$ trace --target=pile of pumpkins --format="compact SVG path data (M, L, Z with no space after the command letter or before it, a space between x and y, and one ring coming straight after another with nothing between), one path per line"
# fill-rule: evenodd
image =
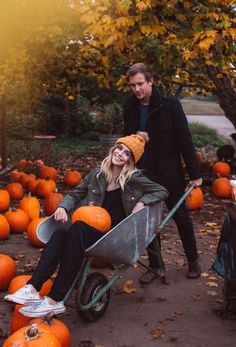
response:
M222 161L218 161L213 164L212 168L213 180L211 189L214 196L218 198L223 198L235 200L234 192L230 183L229 176L231 172L230 164ZM203 199L203 194L202 189L198 187L191 192L186 199L186 205L189 210L194 210L202 207L204 198Z

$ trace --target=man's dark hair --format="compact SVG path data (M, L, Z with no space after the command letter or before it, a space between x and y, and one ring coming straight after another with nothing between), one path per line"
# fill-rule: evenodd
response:
M133 76L134 76L138 73L142 73L145 77L146 81L150 82L153 78L153 73L151 69L146 65L143 63L137 63L133 65L128 69L126 75L128 79Z

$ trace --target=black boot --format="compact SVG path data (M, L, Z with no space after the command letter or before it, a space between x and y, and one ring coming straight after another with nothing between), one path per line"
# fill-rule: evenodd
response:
M187 278L192 279L196 279L200 277L201 273L201 267L200 267L198 259L192 262L188 262L188 267Z

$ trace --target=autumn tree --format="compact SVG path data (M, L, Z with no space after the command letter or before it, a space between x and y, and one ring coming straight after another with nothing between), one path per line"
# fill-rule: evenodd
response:
M86 26L84 33L83 45L80 50L79 61L79 67L81 71L85 71L91 76L96 76L100 84L110 88L115 82L118 87L125 87L125 71L130 64L139 61L144 61L151 65L157 74L158 82L164 84L167 91L176 90L184 86L193 91L213 94L217 96L221 107L224 111L227 118L236 126L236 96L235 91L236 45L235 41L236 31L235 0L206 0L202 1L178 0L172 0L165 2L158 0L119 0L115 1L103 0L96 1L92 0L76 1L76 6L80 19Z

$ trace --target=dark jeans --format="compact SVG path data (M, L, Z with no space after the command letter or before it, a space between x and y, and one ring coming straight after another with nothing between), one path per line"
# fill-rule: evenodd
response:
M174 214L173 218L177 226L178 232L183 245L183 246L188 262L194 261L198 258L196 242L193 226L189 213L184 203L183 203ZM166 204L169 210L176 204L178 200L181 196L181 194L176 195L170 194L169 198L167 199ZM150 267L155 268L159 267L156 256L151 253L148 250L149 262ZM149 249L154 250L154 240L148 247ZM160 245L160 237L158 241Z
M102 233L82 222L75 222L69 229L68 231L62 228L56 230L47 244L43 252L31 279L27 283L31 284L39 291L42 285L55 271L59 265L58 273L48 296L56 301L61 301L63 299L70 288L83 262L85 250L103 236Z

